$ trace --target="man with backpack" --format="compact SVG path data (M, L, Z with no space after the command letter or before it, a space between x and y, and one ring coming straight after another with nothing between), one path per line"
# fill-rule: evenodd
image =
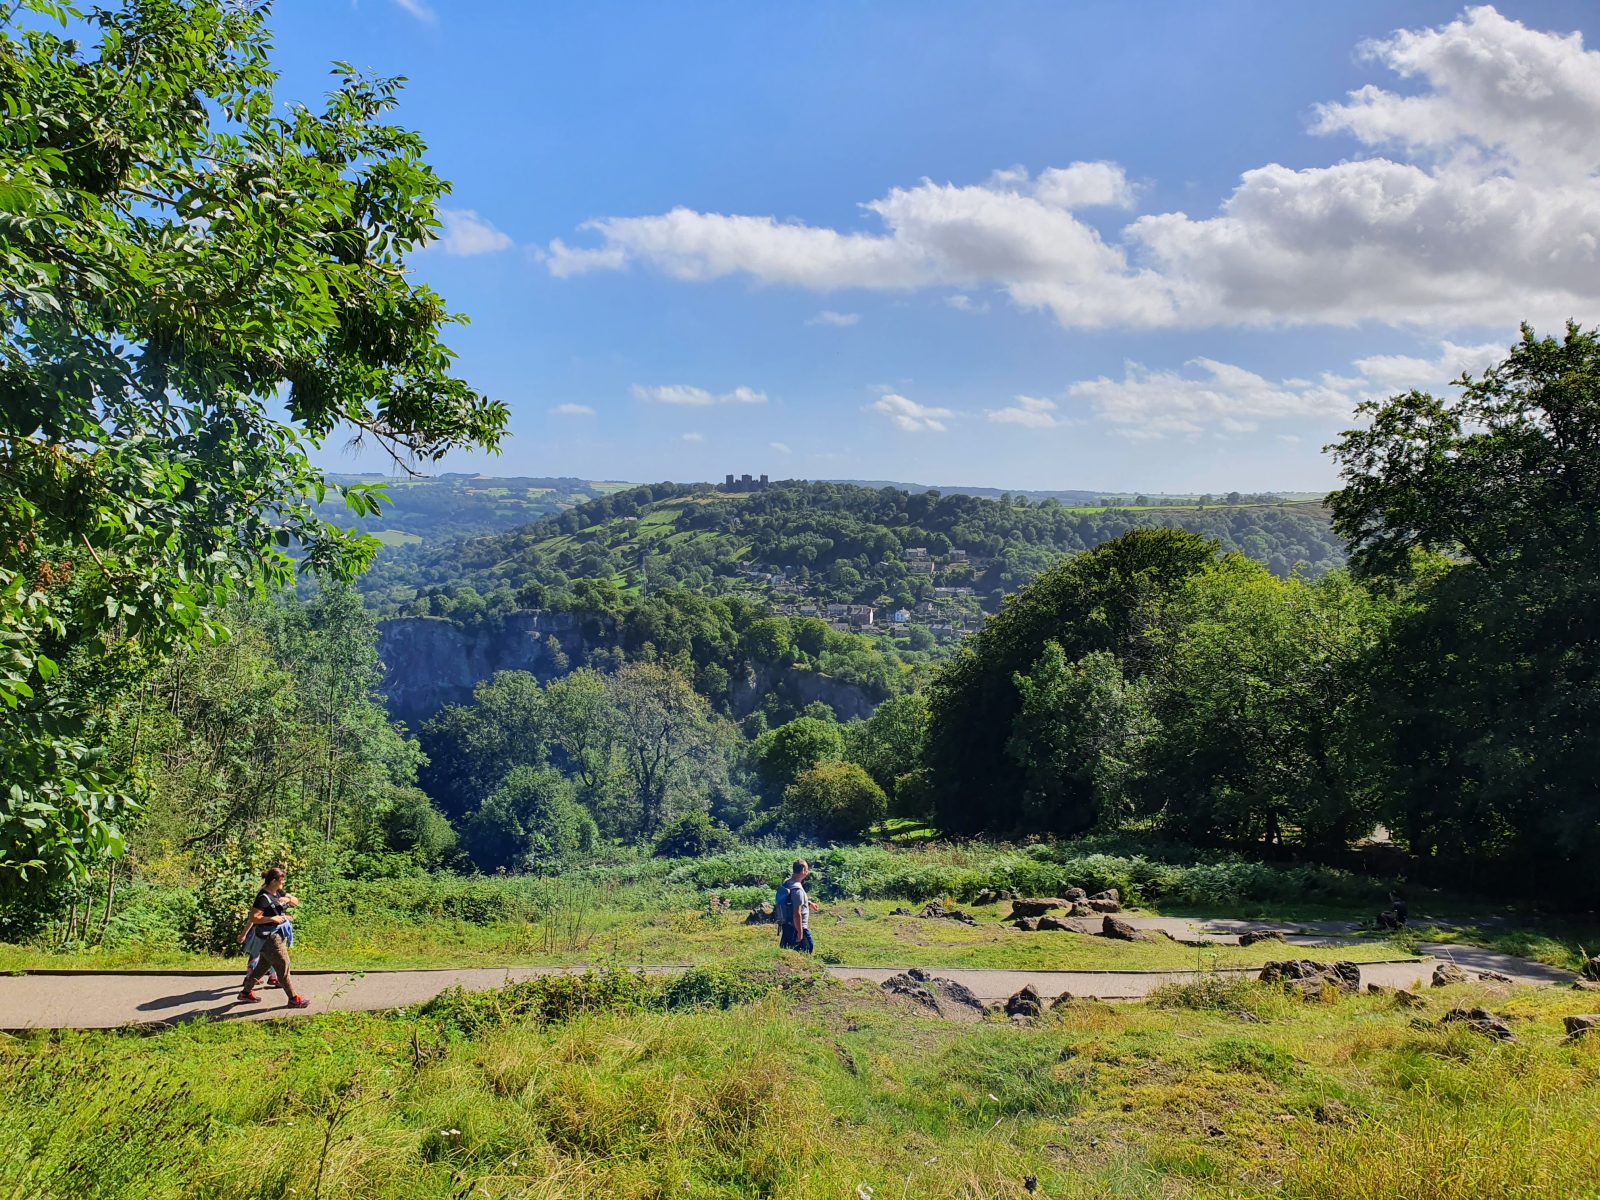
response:
M780 949L791 949L805 953L813 953L814 945L809 929L809 918L812 906L803 885L810 872L809 865L803 860L795 860L792 866L792 873L779 887L775 897L774 908L780 931Z

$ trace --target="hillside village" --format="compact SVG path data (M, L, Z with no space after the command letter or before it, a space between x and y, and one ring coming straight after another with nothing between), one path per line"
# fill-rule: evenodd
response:
M986 616L970 583L974 573L987 569L991 560L970 555L964 549L952 548L943 556L932 556L926 547L905 548L899 556L910 576L935 583L929 597L908 606L829 602L806 598L805 589L781 568L770 564L753 564L741 573L756 586L749 592L767 598L775 615L822 619L835 631L862 633L904 633L921 626L939 643L959 640L981 628Z

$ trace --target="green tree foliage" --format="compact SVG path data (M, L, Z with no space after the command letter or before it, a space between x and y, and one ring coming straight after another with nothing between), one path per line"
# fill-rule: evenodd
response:
M500 672L475 688L471 708L447 707L422 727L421 742L429 761L420 774L424 788L445 813L456 820L478 807L514 767L543 765L548 755L549 712L537 679L525 672Z
M822 761L839 759L844 756L845 744L842 730L837 723L807 716L798 718L762 735L750 745L749 756L755 768L762 792L775 802L801 774Z
M574 800L570 783L558 772L549 767L515 766L464 823L462 842L473 862L481 871L541 869L593 848L598 834L592 816Z
M1021 700L1015 678L1032 670L1049 642L1056 642L1070 662L1100 650L1114 655L1130 678L1146 675L1155 650L1147 634L1167 602L1191 578L1216 560L1215 545L1182 530L1137 530L1058 565L1013 599L937 675L928 693L929 719L926 760L939 824L950 832L1011 831L1027 828L1023 800L1027 787L1024 766L1011 739Z
M921 766L928 725L927 697L922 693L908 693L886 700L865 722L853 722L845 728L846 757L862 766L880 787L896 801L896 779Z
M888 814L888 801L884 792L860 766L852 762L823 761L802 773L784 794L779 816L783 827L792 834L838 840L858 839Z
M385 122L399 83L366 79L341 66L320 113L275 102L264 5L204 0L143 0L83 17L91 36L81 41L49 20L68 11L44 0L8 5L0 32L0 288L7 316L0 330L0 818L0 892L40 890L120 851L131 793L101 749L108 702L179 645L216 634L215 611L236 588L288 582L296 564L338 575L357 571L371 555L371 541L320 521L312 508L328 489L306 453L342 426L402 454L434 459L455 447L496 445L507 413L454 377L440 334L454 319L436 294L406 277L404 256L434 236L443 182L425 165L420 137ZM357 514L371 512L374 497L358 486L346 492ZM286 389L288 421L274 416Z
M1477 378L1464 378L1454 400L1414 392L1363 408L1369 426L1349 432L1332 448L1346 486L1331 498L1337 529L1351 541L1353 569L1384 587L1415 580L1415 605L1398 619L1373 683L1374 726L1386 737L1386 815L1413 850L1442 864L1498 864L1545 889L1595 899L1593 864L1600 851L1600 745L1593 733L1600 721L1600 391L1600 334L1570 324L1561 338L1537 338L1529 328L1503 361Z
M121 768L143 780L147 803L143 820L132 828L133 844L145 858L171 847L206 855L277 832L300 839L355 841L384 803L414 783L421 753L388 722L377 696L376 634L369 615L349 604L349 591L325 590L303 604L291 594L252 605L238 604L226 614L234 636L182 651L146 679L108 717L108 750Z
M730 830L714 821L707 811L696 809L683 814L668 824L654 844L654 856L676 858L701 857L725 852L734 845L735 839Z
M1155 724L1147 703L1148 681L1127 681L1115 657L1106 651L1094 651L1075 662L1068 661L1059 644L1051 641L1030 672L1013 677L1020 701L1007 751L1023 770L1023 818L1028 829L1074 835L1098 826L1113 826L1130 813L1133 781Z
M1146 805L1178 836L1197 842L1280 843L1289 838L1319 852L1335 851L1370 829L1377 814L1365 709L1373 670L1393 607L1338 571L1315 581L1277 579L1257 564L1233 555L1194 578L1173 601L1161 624L1159 665L1153 670L1149 702L1160 722L1144 760Z
M632 833L647 837L657 834L679 799L695 794L717 780L724 768L719 732L712 719L709 706L681 673L658 664L638 663L627 665L605 681L615 717L621 774L627 781L635 815Z

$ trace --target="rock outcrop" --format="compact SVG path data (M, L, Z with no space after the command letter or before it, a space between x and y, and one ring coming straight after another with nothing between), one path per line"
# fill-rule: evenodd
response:
M1514 1035L1505 1021L1486 1010L1481 1008L1463 1009L1458 1008L1448 1011L1439 1021L1439 1028L1447 1028L1452 1025L1461 1024L1473 1031L1503 1041L1514 1041Z
M446 706L470 704L475 687L501 671L526 671L544 683L584 664L592 652L617 645L617 632L609 618L576 612L517 611L469 628L440 617L395 618L378 624L378 650L384 673L380 685L390 716L414 728ZM841 721L870 717L877 704L862 688L815 671L767 665L748 665L730 681L728 701L735 716L746 716L773 692L798 708L819 701L830 706Z
M1360 969L1355 963L1344 961L1325 963L1308 960L1283 960L1265 963L1258 978L1261 982L1276 985L1309 999L1318 999L1329 989L1340 994L1353 995L1360 989Z
M1100 936L1131 942L1146 942L1152 940L1149 936L1131 924L1107 913L1104 917Z

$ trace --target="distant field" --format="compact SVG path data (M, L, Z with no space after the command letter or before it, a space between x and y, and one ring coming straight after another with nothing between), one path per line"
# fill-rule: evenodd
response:
M397 530L382 529L369 531L372 537L387 546L396 546L420 544L424 539L415 534Z

